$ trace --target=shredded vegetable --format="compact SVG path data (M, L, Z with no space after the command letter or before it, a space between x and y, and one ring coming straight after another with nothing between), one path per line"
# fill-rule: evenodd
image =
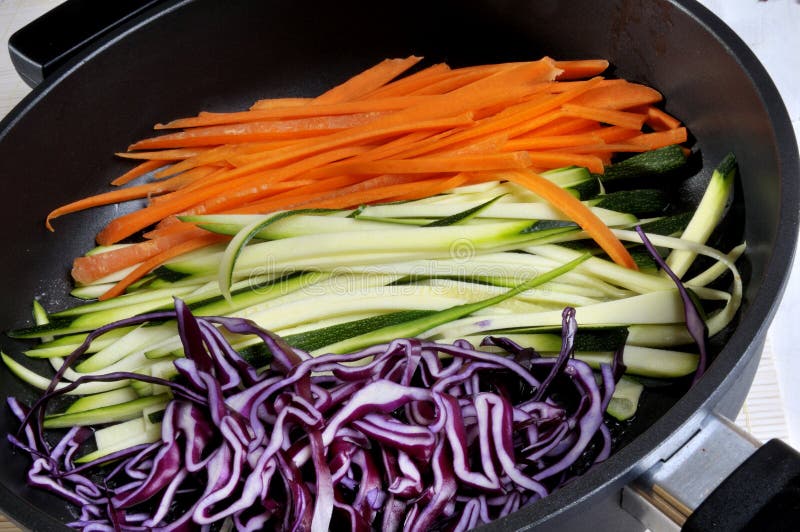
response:
M49 490L81 508L81 516L70 525L87 530L174 530L229 521L241 530L280 529L326 530L342 525L351 529L424 530L440 526L462 531L503 516L546 495L578 474L578 459L600 462L610 455L611 439L602 417L615 389L612 367L603 365L599 382L586 364L571 358L576 327L575 310L567 307L563 315L564 339L560 356L549 360L502 338L486 338L486 344L505 349L507 354L485 352L463 341L447 345L415 339L400 339L350 354L313 357L289 347L281 338L240 318L194 317L182 301L176 299L175 312L186 357L173 362L182 383L124 372L85 377L59 389L60 373L53 380L47 393L29 409L14 399L8 401L22 428L8 439L34 460L27 476L32 485ZM163 412L159 441L130 446L88 462L79 458L92 429L75 425L54 445L48 442L41 425L49 401L84 382L133 379L170 388L175 396ZM273 355L268 371L259 371L239 355L222 333L257 335ZM96 335L132 324L130 318L104 328ZM133 321L164 318L162 313L141 316Z

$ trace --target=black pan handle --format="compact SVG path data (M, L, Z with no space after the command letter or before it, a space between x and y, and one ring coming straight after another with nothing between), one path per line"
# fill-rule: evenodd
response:
M681 448L659 463L623 490L621 506L648 528L655 531L705 532L795 530L800 529L800 453L779 440L771 440L762 445L722 415L712 413Z
M779 440L769 440L731 474L692 514L683 525L682 532L699 532L736 530L745 531L796 530L800 525L800 453Z
M121 24L163 0L68 0L53 9L14 33L9 40L9 51L13 65L21 77L29 86L34 87L67 61L84 51L101 37Z

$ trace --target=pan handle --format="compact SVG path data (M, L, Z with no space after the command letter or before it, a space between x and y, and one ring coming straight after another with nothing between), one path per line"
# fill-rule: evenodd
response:
M653 532L681 531L685 532L749 530L794 530L800 520L800 453L779 440L771 440L762 445L722 415L712 413L692 438L669 458L659 463L623 490L622 507Z
M30 86L34 87L67 61L86 50L90 45L121 24L163 0L67 0L14 33L9 40L9 51L13 65L22 79Z

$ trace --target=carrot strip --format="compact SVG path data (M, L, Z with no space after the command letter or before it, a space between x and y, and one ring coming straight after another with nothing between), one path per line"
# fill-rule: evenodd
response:
M550 111L557 109L567 102L585 92L598 83L599 79L595 78L569 92L549 97L543 101L539 100L513 105L497 115L485 119L471 128L467 128L448 137L437 144L436 149L440 150L446 147L482 136L496 133L502 131L510 137L523 133L531 128L531 121L546 115L545 122L551 121L559 116L546 114ZM428 153L422 149L404 154L404 157L418 156Z
M443 157L421 157L410 159L385 159L376 161L358 162L343 165L342 169L344 173L368 175L376 174L409 174L497 170L526 168L531 165L531 160L527 152L513 152L509 153L467 155L454 155Z
M506 142L503 147L503 151L536 150L558 148L562 148L574 146L579 146L598 142L603 140L593 134L577 134L579 135L535 136L517 137Z
M360 100L375 99L409 95L422 88L446 78L452 75L450 67L445 63L438 63L414 73L393 81L361 97Z
M129 286L157 267L171 259L194 250L199 249L224 240L226 235L213 234L207 233L205 234L166 249L144 261L144 262L133 270L98 298L101 301L110 299L124 293Z
M170 163L172 160L150 160L139 164L130 170L111 181L111 184L117 186L125 184L139 177L164 166Z
M642 134L627 140L627 142L633 144L641 146L649 150L655 149L675 144L681 144L687 141L688 137L687 131L685 127L656 132Z
M423 57L410 56L404 59L386 59L374 66L352 77L343 83L327 91L315 99L315 103L332 103L353 100L371 92L384 85L419 62Z
M578 224L609 256L615 263L634 270L638 269L629 252L604 223L587 207L567 191L537 174L530 171L521 170L500 173L499 177L528 188L548 202L568 218Z
M544 136L555 136L569 134L577 134L591 132L601 129L596 121L582 118L574 118L564 117L563 112L559 111L559 116L561 120L554 120L549 123L530 131L534 134Z
M198 155L208 150L203 148L187 149L179 148L177 149L130 153L132 152L119 152L114 155L128 159L160 160L164 160L168 162L175 160L184 160Z
M526 64L494 74L445 95L433 97L425 104L421 104L380 117L373 122L328 135L320 139L311 139L307 142L272 151L267 157L237 169L243 174L251 172L287 161L344 145L422 129L425 123L435 124L439 118L456 117L451 119L458 120L459 114L505 101L510 102L531 92L530 83L551 80L557 72L552 65L553 61L547 58L542 60Z
M614 110L601 109L572 104L563 104L562 110L566 116L589 119L604 123L635 129L640 129L645 123L646 115Z
M350 176L346 176L353 180L350 184L330 189L326 194L319 194L315 193L298 195L287 193L262 201L255 202L224 212L232 214L243 214L264 213L302 207L311 202L324 201L333 201L334 208L339 207L343 208L347 205L342 202L337 203L332 200L363 193L364 191L403 184L413 183L417 186L429 176L407 175L403 176L395 175L383 175L367 179Z
M605 71L609 66L608 60L591 59L589 60L564 60L555 62L556 67L563 71L557 77L558 80L570 80L596 76Z
M46 226L50 231L54 231L51 221L58 217L94 207L149 197L150 196L176 190L194 177L183 174L165 181L148 183L127 188L114 190L78 200L62 206L50 212L46 218Z
M383 198L379 201L406 201L430 197L453 189L472 182L469 174L460 173L450 178L439 181L429 181L425 183L426 187L411 188L408 192L393 196Z
M653 106L649 106L646 108L647 118L645 123L656 131L660 131L679 128L681 124L679 120L664 111Z
M564 152L544 151L542 152L533 151L528 152L533 165L540 168L553 169L573 165L585 167L594 173L604 173L604 168L603 163L598 157L591 155L578 154L570 152L566 153Z
M613 144L602 142L594 142L596 143L573 146L569 147L568 153L573 154L583 154L599 156L604 153L623 152L638 152L647 151L647 148L641 145L637 145L632 143L619 143Z
M230 143L253 142L289 138L295 139L321 135L335 131L344 130L369 123L383 115L379 112L371 112L338 116L326 116L288 120L280 120L249 122L239 124L203 127L141 140L131 145L130 150L209 146Z
M110 221L100 232L97 237L99 243L108 244L117 242L143 229L167 216L180 212L192 206L215 196L225 197L235 188L231 180L235 170L230 170L215 176L213 180L207 180L204 187L187 190L180 190L173 193L168 201L153 203L142 209L121 216ZM253 181L259 180L261 187L268 187L271 183L288 179L313 168L363 151L363 148L352 147L322 153L315 157L310 157L265 175L253 176L249 174L242 174L246 180L235 184L239 186L252 186Z
M602 127L593 133L593 135L608 143L617 142L629 139L640 134L642 132L637 129L631 129L618 126Z
M297 141L295 140L276 140L274 141L228 144L206 149L203 153L176 163L156 173L155 177L162 178L188 170L198 166L209 165L215 165L223 163L232 164L231 159L242 155L262 152L277 148L286 146Z
M101 253L79 257L74 260L71 274L74 280L80 283L91 283L110 274L141 262L159 253L191 238L202 235L205 231L187 223L185 227L157 239L148 240Z
M159 130L168 129L202 127L216 125L242 123L271 120L281 120L359 114L398 110L425 102L427 98L423 96L415 96L409 95L387 98L351 101L328 104L309 104L301 107L297 106L285 108L274 108L262 110L222 113L207 113L194 117L177 119L165 124L157 124L154 128Z
M600 86L576 99L573 103L584 106L614 110L619 110L656 103L662 100L662 95L656 90L646 86L625 81Z
M278 98L262 99L255 102L250 108L252 110L263 110L275 108L280 108L302 106L312 102L313 98L299 98Z
M352 208L361 205L371 203L406 194L420 194L415 197L426 197L431 195L437 190L446 190L462 184L467 179L462 177L455 181L450 177L426 179L422 182L413 182L379 187L351 194L336 195L335 197L312 200L294 205L290 208L302 207L307 208Z

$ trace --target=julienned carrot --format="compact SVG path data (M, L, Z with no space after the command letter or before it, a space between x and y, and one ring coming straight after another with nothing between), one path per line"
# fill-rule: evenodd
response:
M590 59L588 60L570 60L556 61L556 67L563 71L557 77L558 80L570 80L598 76L609 67L609 61L600 59Z
M573 91L553 96L544 100L514 104L496 116L484 119L473 127L457 132L438 143L434 149L413 151L403 154L407 157L417 156L433 152L486 135L503 132L510 137L521 134L538 125L539 121L544 118L545 123L557 118L560 114L548 114L567 102L592 88L600 79L586 81L584 85L576 86Z
M393 81L359 98L361 100L410 95L416 91L451 75L451 68L445 63L437 63L414 73Z
M584 106L615 110L626 109L656 103L662 101L662 95L656 90L646 86L625 81L612 84L604 84L576 98L573 103Z
M635 129L640 129L644 124L647 115L614 110L602 109L573 104L564 104L562 110L566 116L589 119L594 121Z
M200 236L206 233L197 227L188 225L180 230L171 232L157 239L152 239L100 253L79 257L74 260L71 275L78 283L91 283L108 275L139 263L166 250L192 238Z
M688 133L685 127L679 127L679 128L650 133L646 133L627 139L627 143L638 145L650 150L656 149L667 146L677 144L681 144L687 141Z
M301 97L293 98L275 98L258 100L249 108L252 110L262 109L281 108L296 106L302 106L312 102L314 98L305 98Z
M596 216L592 211L566 190L558 186L539 175L528 170L503 172L499 177L527 188L541 197L571 220L578 224L608 255L615 263L634 270L639 269L628 251L614 235L605 223Z
M206 187L185 191L176 191L171 197L170 201L160 202L118 217L111 221L97 236L98 243L105 244L115 243L130 236L167 216L178 213L192 206L215 196L224 196L231 191L231 180L223 179L221 174L213 183L209 182ZM340 152L331 151L322 154L315 158L310 157L293 165L285 166L280 173L276 171L261 177L262 185L268 185L272 182L290 178L312 168L316 165L343 157L343 152L357 152L361 150L357 147L344 149Z
M437 173L471 171L482 171L526 168L531 165L530 156L525 152L511 152L505 153L466 155L454 155L443 157L421 157L410 159L386 159L382 160L351 163L346 163L341 166L341 172L348 174L361 175Z
M270 140L307 138L347 129L374 121L385 113L378 112L368 112L338 116L324 116L286 120L276 120L249 122L236 124L196 128L139 141L130 146L129 150L172 148L187 146L210 146L228 143L253 142Z
M522 137L517 137L506 142L502 147L503 151L534 150L561 148L584 145L603 141L604 140L592 133L587 134L568 135L548 136L539 136L533 135Z
M230 160L242 155L256 153L266 151L291 144L297 140L273 140L273 141L227 144L211 148L203 148L204 151L193 157L177 162L171 166L163 169L153 175L157 178L162 178L192 169L197 166L222 164L231 165L234 163Z
M207 113L194 117L177 119L165 124L156 124L155 129L167 129L190 128L226 124L232 124L272 120L279 120L359 114L386 111L393 111L416 105L425 101L425 97L412 95L377 99L350 101L327 104L310 103L303 106L279 107L267 109L225 113Z
M418 63L423 57L410 56L404 59L386 59L374 66L349 79L319 96L313 100L317 103L333 103L353 100L371 92L384 85Z
M133 180L168 164L173 161L168 159L169 160L149 160L141 163L115 179L111 181L112 185L118 186L126 184Z
M540 168L553 169L572 165L583 166L595 173L604 173L604 166L601 159L593 155L580 154L571 152L539 151L530 151L529 154L532 164Z
M119 152L115 154L121 158L147 160L163 160L169 162L179 160L184 160L193 157L195 157L208 150L205 148L195 148L191 149L181 148L176 149L141 152Z
M54 231L51 222L58 217L90 208L144 198L154 195L176 190L186 183L192 177L182 174L165 181L148 183L126 188L114 190L85 198L68 204L51 211L46 218L46 226L49 230Z
M647 106L646 110L647 118L645 123L655 131L660 131L679 128L681 124L679 120L662 110L652 106Z
M600 128L592 133L596 137L600 138L605 142L609 143L622 141L641 134L641 131L637 129L631 129L618 126L612 126L610 127Z
M143 277L151 271L162 264L171 259L192 251L223 241L227 236L210 233L206 233L202 235L168 248L149 258L143 262L98 298L101 301L110 299L124 293L129 286Z
M97 237L101 244L111 244L155 225L146 235L148 246L135 247L125 254L90 260L75 273L91 277L107 270L98 265L108 263L119 269L152 259L147 267L167 259L166 247L182 250L201 234L198 228L180 221L175 215L197 213L263 213L303 207L347 208L366 203L415 199L464 184L505 178L538 186L536 171L578 164L600 174L614 153L685 142L686 130L673 118L652 106L662 98L654 89L621 80L592 79L609 65L604 60L554 61L550 59L452 69L441 63L396 80L391 80L418 62L418 58L383 61L317 98L280 98L258 101L249 111L233 113L200 113L195 117L180 119L165 126L189 129L136 142L130 149L159 150L122 155L145 160L141 168L172 163L153 174L173 189L159 188L154 183L127 189L117 196L98 195L54 211L56 215L116 199L150 197L149 206L111 221ZM616 261L627 263L608 231L602 232L585 212L554 191L541 193L584 227ZM662 132L642 133L642 123ZM146 271L144 263L136 275Z
M312 199L292 206L291 208L340 208L356 207L360 205L384 200L409 193L420 194L415 197L427 197L445 190L451 189L463 184L467 178L461 174L456 175L461 177L452 176L428 179L418 182L401 183L393 185L378 187L350 194L332 194L328 197Z
M552 120L548 123L542 125L531 131L531 134L546 136L550 136L585 133L589 132L593 132L599 129L596 121L583 118L575 118L565 117L562 110L558 109L558 117L564 119L558 120Z

